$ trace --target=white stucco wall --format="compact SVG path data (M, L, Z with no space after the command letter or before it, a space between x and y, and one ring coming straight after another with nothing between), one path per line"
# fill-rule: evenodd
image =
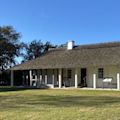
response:
M74 69L63 69L63 70L62 74L63 72L62 78L63 84L66 84L66 86L74 86ZM72 74L71 79L66 78L68 77L67 72L68 70L72 70Z
M47 72L47 84L53 84L52 76L53 74L53 70L52 69L48 69ZM54 70L54 79L55 77L54 84L57 85L58 84L57 79L58 81L57 74L57 70L58 69ZM42 71L42 84L45 84L45 74L46 76L45 72L46 73L44 69ZM38 81L39 79L40 74L41 76L39 69L38 71Z
M71 68L68 70L72 70L72 75L71 79L68 79L67 76L67 70L69 69L62 69L63 73L62 71L62 82L64 86L64 82L67 86L71 86L72 87L73 86L74 88L75 84L75 69L71 69ZM47 84L53 84L52 78L53 72L53 70L52 69L48 69L47 72ZM58 71L56 68L54 71L54 79L55 77L54 84L56 86L58 86ZM42 73L42 79L41 83L44 84L45 84L45 74L46 76L45 71L43 68ZM40 70L38 70L37 73L37 80L39 81L41 73L40 74ZM80 69L78 69L78 85L80 82Z
M45 84L45 70L42 70L42 84Z
M87 69L87 79L86 77L87 86L93 88L93 74L96 74L96 87L98 88L102 88L103 86L103 79L99 79L98 76L98 68L103 68L104 70L104 77L111 77L113 78L112 85L113 88L117 88L117 79L118 67L116 66L103 66L105 67L100 66L98 67L89 67L85 68ZM74 87L75 85L75 69L71 69L72 71L72 78L68 80L67 79L67 70L69 69L61 69L63 70L62 79L64 85L64 80L67 81L69 81L65 83L69 86L70 86ZM53 75L53 71L54 70L51 69L47 70L47 84L53 84L52 75ZM54 84L56 86L58 86L58 71L56 68L54 71L54 79L55 77ZM78 68L78 84L82 83L81 82L81 68ZM42 84L45 84L45 70L42 70ZM104 87L106 88L110 88L110 84L106 83L104 83ZM38 75L37 79L39 80L40 72L39 74L40 70L38 70L37 75Z
M52 84L53 83L52 78L53 71L49 69L48 71L47 69L47 84Z
M107 66L101 67L102 66L98 67L94 67L96 68L90 67L88 67L87 70L87 83L88 87L93 87L93 75L95 72L96 76L96 87L98 88L102 88L103 86L103 79L99 79L98 76L98 68L103 68L104 70L104 77L112 77L113 79L112 83L112 87L115 88L117 87L117 73L118 69L117 66ZM109 83L104 83L104 87L106 88L110 88L111 87Z
M67 78L67 70L72 70L72 75L71 79L67 80L70 81L70 86L73 87L75 86L75 69L73 68L69 68L71 69L63 69L63 82L65 77L66 80ZM78 72L78 84L80 84L81 80L80 79L81 75L80 72L80 68L77 68ZM69 83L68 84L69 86Z

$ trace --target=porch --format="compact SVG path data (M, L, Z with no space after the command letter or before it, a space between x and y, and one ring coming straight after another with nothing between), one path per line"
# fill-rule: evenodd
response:
M117 89L120 90L120 72L118 67L116 66L106 66L104 67L95 67L77 68L70 68L52 69L44 69L30 70L12 71L11 72L11 86L23 86L28 87L28 86L32 87L43 88L47 87L54 88L92 88L94 89L99 88ZM110 82L105 82L104 84L103 80L106 78L110 78L113 80Z

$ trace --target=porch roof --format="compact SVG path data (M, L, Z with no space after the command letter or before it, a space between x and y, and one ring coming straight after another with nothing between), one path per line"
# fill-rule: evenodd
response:
M74 47L73 50L68 50L65 48L57 48L53 50L49 51L41 56L37 58L23 63L12 68L10 69L13 70L21 70L38 69L48 69L65 68L69 68L82 67L95 66L99 66L116 65L120 65L120 42L112 42L108 43L93 44L87 45L82 45Z

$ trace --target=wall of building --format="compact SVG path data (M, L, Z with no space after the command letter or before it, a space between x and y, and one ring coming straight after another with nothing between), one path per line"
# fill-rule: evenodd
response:
M112 88L116 88L117 86L117 73L118 69L117 66L108 66L100 67L102 66L98 67L94 67L96 68L90 67L88 67L87 70L87 83L88 87L93 87L93 75L95 72L96 76L96 81L97 79L96 83L96 87L98 88L102 88L103 86L103 79L99 79L98 76L98 68L103 68L104 70L104 77L112 77L113 79L112 84ZM110 88L110 86L111 88L110 83L104 83L104 87L106 88Z
M46 71L45 69L42 69L42 70L37 70L37 81L40 81L41 82L41 84L45 84L45 75L47 75L47 84L53 84L53 79L52 80L53 70L52 69L48 69L47 72ZM58 85L58 76L57 76L57 69L54 70L54 85ZM40 77L42 75L42 80L40 81ZM46 74L46 73L48 73Z
M98 70L99 68L103 68L104 70L104 77L112 77L113 79L112 84L112 88L116 88L117 86L117 73L118 69L117 66L107 66L101 67L101 66L99 67L90 67L86 68L87 70L87 76L86 80L87 84L87 87L89 87L93 88L93 74L96 74L96 87L98 88L102 88L103 86L103 79L99 79L98 76ZM75 69L62 69L62 86L74 87L75 85ZM47 83L48 85L52 85L53 83L52 74L53 76L53 71L52 69L48 69L47 72ZM54 85L57 86L58 86L58 69L54 69ZM81 81L81 68L78 68L78 85L80 85ZM42 84L45 84L45 79L46 71L44 70L42 70ZM72 75L71 79L68 79L67 71L69 70L72 70ZM104 83L104 87L106 88L110 88L111 87L109 83ZM40 72L39 74L40 70L38 70L37 75L38 76L37 78L39 81Z
M75 69L62 69L62 86L75 86ZM47 84L53 84L52 76L53 74L53 70L52 69L48 69L47 72ZM54 79L55 77L54 81L54 85L57 86L58 86L58 69L54 69ZM45 70L42 70L42 84L45 84ZM67 76L67 70L72 70L72 75L71 79L68 79ZM78 68L79 73L78 71L79 75L78 76L78 80L79 82L77 83L80 83L80 71ZM37 78L39 79L40 72L39 74L38 72L38 77Z
M75 79L74 81L75 77L75 69L70 68L68 69L63 69L63 70L62 74L63 73L62 77L63 85L66 84L64 85L70 87L75 86ZM71 70L72 74L71 72L71 78L68 78L67 71L70 70Z

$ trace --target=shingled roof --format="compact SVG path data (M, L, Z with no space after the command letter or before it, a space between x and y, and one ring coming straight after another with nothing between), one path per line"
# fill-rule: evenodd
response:
M120 65L120 42L111 42L109 43L103 43L97 44L83 45L77 46L71 50L67 50L66 48L57 48L53 50L49 51L41 56L41 57L26 62L16 66L10 69L13 70L21 70L38 69L47 69L64 68L69 68L82 67L95 66L99 66L116 65Z

